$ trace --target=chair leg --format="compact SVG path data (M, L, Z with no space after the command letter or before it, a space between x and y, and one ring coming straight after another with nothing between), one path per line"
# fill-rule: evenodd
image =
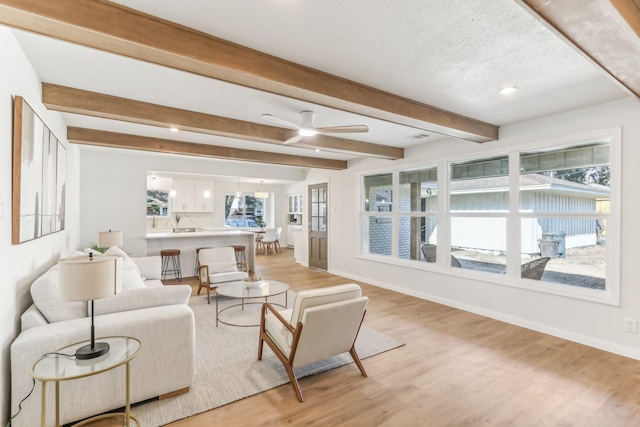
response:
M368 377L363 366L357 354L354 346L353 345L349 352L354 360L361 373L364 377Z
M207 286L207 303L209 304L211 303L210 292L210 286Z
M277 346L265 332L262 324L263 320L261 318L261 328L259 345L258 354L258 360L261 360L262 354L262 345L265 341L279 359L283 365L288 375L297 397L300 402L304 401L297 378L295 376L292 366L287 358Z
M285 369L288 375L295 392L297 397L300 402L304 401L297 378L295 376L292 366L288 364L284 364Z
M264 342L263 335L265 335L266 334L265 329L265 314L266 310L264 306L263 305L261 312L261 316L259 332L258 356L257 358L258 360L262 360L263 348Z

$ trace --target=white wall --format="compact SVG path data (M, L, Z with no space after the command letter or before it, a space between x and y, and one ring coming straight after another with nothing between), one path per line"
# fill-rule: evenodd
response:
M275 224L269 224L270 227L286 227L286 194L284 185L268 184L269 180L282 180L303 181L307 170L300 168L238 162L126 150L83 146L80 150L81 167L80 212L81 216L80 233L80 243L82 247L92 246L97 240L98 232L110 229L124 231L124 250L136 256L142 256L147 254L145 234L147 229L146 210L146 171L157 171L209 175L213 175L213 224L210 214L180 214L184 217L192 217L190 221L180 222L180 226L188 226L194 222L202 221L215 227L224 227L224 193L236 193L238 176L265 180L264 191L275 193L273 200ZM260 183L254 185L243 183L240 190L248 192L260 191Z
M329 270L334 273L481 314L621 354L640 359L640 334L626 333L623 327L626 316L640 319L640 287L635 270L637 246L640 241L640 227L637 217L640 206L640 193L635 186L640 180L640 169L636 166L640 159L640 104L631 98L503 127L499 141L485 144L448 140L405 151L405 159L394 162L368 159L350 163L348 170L337 172L311 170L304 185L324 181L329 182ZM622 207L620 255L621 306L615 306L585 301L433 272L358 258L358 173L377 171L385 167L432 165L439 159L460 156L481 155L498 147L512 147L526 143L548 141L570 135L622 126ZM608 240L608 246L618 243Z
M6 424L9 416L10 400L10 345L19 332L20 314L32 303L29 291L31 283L61 257L76 249L78 236L78 149L70 147L66 139L66 127L59 114L47 111L41 102L41 90L40 81L26 58L10 30L0 27L0 100L0 272L2 272L2 286L0 286L0 340L2 347L2 385L0 389L1 413L2 425ZM15 246L11 244L12 190L12 135L13 99L15 95L23 96L33 109L67 148L67 165L66 230Z

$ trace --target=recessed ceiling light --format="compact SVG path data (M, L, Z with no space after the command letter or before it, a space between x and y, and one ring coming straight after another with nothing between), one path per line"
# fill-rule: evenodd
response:
M176 127L170 127L170 131L175 133L178 132L179 129Z
M499 93L502 95L506 95L514 93L517 89L515 86L508 86L501 89L500 89Z
M317 131L310 129L303 128L298 131L300 136L313 136L317 134Z
M319 149L315 149L315 152L319 152L322 150Z

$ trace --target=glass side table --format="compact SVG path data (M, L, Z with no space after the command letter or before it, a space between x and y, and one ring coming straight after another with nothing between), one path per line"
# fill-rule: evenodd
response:
M109 343L110 349L108 353L94 359L78 360L74 357L63 356L63 354L74 355L77 348L90 343L89 339L56 350L41 357L34 365L31 371L32 377L41 382L41 426L46 427L46 386L48 382L55 382L55 407L56 427L60 426L60 393L59 382L68 381L99 374L116 368L124 364L126 368L126 393L125 412L119 413L110 413L96 416L83 420L73 426L81 426L99 419L111 418L118 415L123 417L125 426L130 427L132 419L140 427L138 419L130 414L130 369L129 362L138 355L141 348L141 342L135 338L122 336L96 338L96 341Z

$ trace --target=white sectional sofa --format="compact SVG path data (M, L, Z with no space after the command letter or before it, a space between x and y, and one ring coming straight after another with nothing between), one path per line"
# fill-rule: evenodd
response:
M130 258L117 248L110 248L107 253L123 255L123 291L114 296L94 301L96 338L103 336L130 336L139 339L142 344L141 351L131 363L131 402L135 403L166 394L188 390L193 380L195 361L195 322L193 313L188 304L192 288L187 285L164 286L160 280L161 261L159 257ZM34 364L43 354L90 338L90 319L86 302L67 302L59 300L57 283L58 273L56 264L32 284L31 292L34 303L22 315L21 332L11 346L11 415L16 414L20 403L35 385L30 373ZM125 377L124 366L98 375L60 383L61 421L64 424L125 406ZM32 427L40 424L41 385L38 381L32 393L21 405L22 409L12 422L12 427ZM54 386L49 384L47 390L47 425L55 425Z

